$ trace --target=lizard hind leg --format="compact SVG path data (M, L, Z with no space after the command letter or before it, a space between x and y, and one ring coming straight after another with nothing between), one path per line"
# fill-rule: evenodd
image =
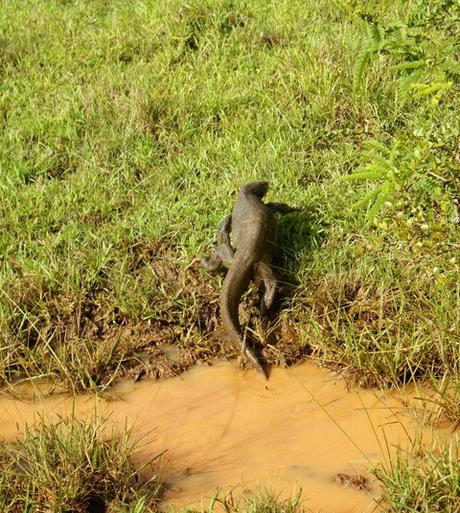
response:
M221 265L223 265L228 268L233 260L234 252L230 245L226 244L221 244L215 251L210 258L202 258L201 263L202 267L211 272L215 272Z
M201 258L201 266L205 269L210 272L215 272L222 264L222 260L218 253L218 251L216 251L208 258L204 258L206 257Z
M262 315L265 315L272 306L275 298L276 293L277 281L272 269L271 269L269 265L264 262L258 262L255 266L255 278L256 283L262 282L264 286L264 292L261 300L260 311Z
M218 246L225 245L230 245L230 236L232 217L231 215L226 215L221 221L218 228L217 235L217 242Z

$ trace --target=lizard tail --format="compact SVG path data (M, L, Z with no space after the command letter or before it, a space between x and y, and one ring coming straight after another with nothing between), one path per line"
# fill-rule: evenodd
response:
M243 342L244 348L244 352L247 357L253 364L259 373L260 373L267 379L268 379L268 375L265 369L261 364L259 360L253 350L247 346L245 342Z
M255 365L256 369L260 372L267 378L267 375L254 352L242 339L241 334L241 327L239 322L238 309L242 294L248 287L253 271L253 262L240 257L236 254L223 283L220 300L221 316L223 326L226 331L229 332L232 338L242 349L250 361Z

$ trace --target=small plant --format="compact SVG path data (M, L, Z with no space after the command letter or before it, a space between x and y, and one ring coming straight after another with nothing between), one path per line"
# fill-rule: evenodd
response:
M396 193L401 187L401 185L411 170L405 161L398 161L400 156L399 150L399 141L396 139L390 149L377 141L371 140L364 143L368 149L361 155L368 160L368 163L357 168L352 174L341 177L345 181L366 181L370 180L379 182L377 186L370 191L353 206L356 208L368 205L367 218L372 221L384 203L389 200L393 200Z
M427 245L439 247L439 239L447 239L451 227L447 218L455 218L454 202L458 188L458 125L450 115L456 108L455 98L449 93L457 88L460 80L459 43L460 10L457 2L450 0L420 1L400 6L391 14L383 15L377 10L373 13L365 12L360 2L341 2L341 6L364 23L366 39L354 68L353 86L355 91L364 86L368 67L372 59L381 56L399 78L399 86L395 94L395 104L404 118L409 111L420 113L417 123L400 124L393 130L391 143L380 141L377 137L364 143L364 150L357 156L361 164L353 173L343 177L343 181L372 181L377 184L356 203L355 207L367 207L367 218L386 232L390 227L416 248L424 244L428 235L434 237ZM421 233L414 236L412 228L414 211L427 221L420 223ZM388 207L383 220L374 220L384 205ZM435 108L443 100L442 115Z
M399 74L399 89L404 98L412 96L415 100L430 96L434 105L460 80L460 64L457 59L459 47L458 30L460 23L460 11L457 4L451 0L439 0L435 2L420 0L395 19L385 20L376 15L365 14L362 9L344 3L340 4L364 21L367 41L363 46L361 53L355 64L353 87L355 91L363 86L366 68L371 61L379 55L385 55L394 62L391 68Z

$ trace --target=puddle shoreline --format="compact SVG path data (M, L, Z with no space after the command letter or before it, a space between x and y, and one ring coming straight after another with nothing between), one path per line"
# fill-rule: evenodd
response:
M91 395L49 397L39 401L26 402L9 397L0 397L0 438L8 442L19 436L25 425L36 423L41 415L54 423L62 416L73 415L79 418L108 417L108 427L133 426L132 435L135 439L142 437L149 445L138 451L132 460L140 466L162 452L161 467L167 486L162 503L179 507L207 505L217 488L223 491L236 487L236 496L246 488L264 487L272 489L283 497L290 497L295 489L301 488L305 506L313 511L336 513L360 513L374 510L380 489L367 470L370 465L386 461L396 446L407 447L420 428L406 404L411 392L365 390L347 390L345 382L328 371L308 362L286 369L274 368L267 383L253 369L242 373L235 362L222 362L210 367L196 367L175 378L135 383L123 382L113 388L111 401Z

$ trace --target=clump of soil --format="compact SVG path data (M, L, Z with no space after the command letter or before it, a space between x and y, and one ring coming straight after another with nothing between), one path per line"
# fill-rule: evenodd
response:
M369 479L362 475L358 474L337 473L337 474L333 476L333 481L339 485L345 488L352 488L358 490L370 491L371 490Z

